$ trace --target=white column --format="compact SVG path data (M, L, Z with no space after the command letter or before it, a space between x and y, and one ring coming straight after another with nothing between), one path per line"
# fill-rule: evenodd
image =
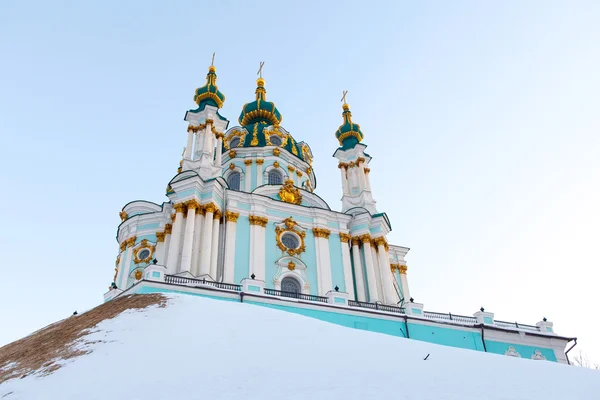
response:
M348 177L350 185L349 192L350 190L350 194L354 193L353 189L356 188L358 189L359 187L358 181L357 170L354 165L354 163L350 163L348 170Z
M217 265L218 255L219 233L221 213L217 210L214 214L213 218L212 233L211 253L210 268L210 275L213 280L217 282Z
M193 139L194 133L192 129L188 128L188 136L187 145L185 150L184 157L188 159L191 158L192 152L193 143Z
M217 136L216 152L215 157L215 165L219 167L219 169L222 165L222 142L223 134L219 133Z
M411 298L407 281L407 274L406 276L407 267L403 265L399 265L400 273L400 278L402 290L405 301L406 302L408 302L410 298Z
M360 165L357 165L356 168L358 172L358 174L360 185L359 185L361 191L366 189L366 179L364 171L363 163L361 161Z
M200 275L209 275L210 273L211 250L213 218L214 213L216 210L216 206L212 203L205 205L205 213L201 243L200 258Z
M195 159L199 158L203 148L202 146L204 141L203 140L203 134L201 130L197 130L195 134L196 134L196 138L194 150L195 157L193 158Z
M257 168L257 187L263 185L263 167L264 159L258 159L256 160Z
M356 293L358 301L367 301L366 296L361 256L359 246L359 242L360 240L357 236L352 239L352 252L354 263L354 274L356 281Z
M319 283L318 294L323 297L328 291L333 289L332 284L331 263L328 238L330 234L329 230L321 228L313 228L313 234L315 238L315 249L317 253L317 262L316 269Z
M196 210L195 221L194 238L192 248L192 268L191 270L193 275L197 276L200 274L199 267L201 244L201 234L203 230L204 216L204 210L202 206L199 206Z
M229 211L225 213L226 221L226 227L225 248L224 259L223 282L228 283L235 283L234 280L235 243L236 235L237 219L240 214Z
M340 233L340 238L342 249L342 261L344 273L344 277L346 292L350 300L355 300L355 296L353 282L352 273L349 244L350 238L349 234Z
M195 200L190 201L186 202L187 210L187 214L185 226L185 231L183 240L183 244L181 262L179 272L187 272L191 273L192 261L192 256L194 233L195 218L196 210L199 205Z
M370 242L371 239L369 235L362 235L360 238L362 242L363 246L363 252L364 252L367 276L367 282L369 290L369 301L374 302L379 301L379 295L377 289L377 285L376 276L373 263L373 257Z
M349 195L349 185L347 177L347 164L341 162L338 166L340 170L341 174L342 184L343 194L347 195L348 193Z
M179 262L179 254L180 242L184 217L183 214L185 207L182 202L174 205L176 211L176 215L173 227L170 243L169 250L169 254L166 265L167 269L167 274L172 274L176 273Z
M249 216L250 224L250 275L255 274L255 279L261 280L265 280L265 228L269 218L257 216Z
M246 164L244 176L245 186L245 191L250 193L251 189L251 167L252 161L251 159L248 159L244 160L244 162L245 166Z
M212 139L213 135L211 129L211 124L207 122L204 131L203 153L210 154L212 155Z
M133 252L132 246L133 247L135 243L136 238L135 236L130 238L126 241L127 245L120 278L121 280L120 284L121 285L117 284L119 289L124 290L127 288L127 284L129 275L129 271L131 264Z
M159 265L164 265L165 241L165 232L156 232L157 242L154 257L157 261L158 266Z
M379 263L381 270L382 282L384 291L385 299L386 304L394 304L397 302L393 300L396 298L393 294L393 285L392 280L391 269L389 263L389 257L387 252L385 249L385 241L383 238L379 238L376 242L378 250L379 259Z
M172 235L172 225L170 224L166 224L165 227L165 235L164 252L163 259L158 262L162 265L166 267L169 254L170 243Z

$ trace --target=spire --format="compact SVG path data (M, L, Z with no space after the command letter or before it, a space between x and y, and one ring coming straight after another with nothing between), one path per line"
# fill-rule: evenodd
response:
M214 59L215 53L213 54L212 62L208 69L208 73L206 76L206 85L195 90L194 100L200 108L207 104L221 108L225 100L225 96L219 91L216 82L217 81L216 68L214 65Z
M265 82L265 81L262 77L262 69L264 65L264 62L260 62L260 66L257 75L259 75L259 77L256 82L257 82L257 88L255 93L256 95L256 100L260 102L261 101L266 101L266 89L264 88Z
M344 91L341 101L344 103L342 104L343 111L342 115L343 119L343 123L337 130L335 135L339 142L340 146L346 149L354 147L354 145L362 141L364 137L359 125L352 122L352 115L349 106L346 102L346 96L349 91Z
M246 126L258 123L272 125L279 125L282 119L281 115L273 102L266 101L266 96L265 81L262 76L262 70L265 62L261 62L260 67L257 73L258 77L257 81L257 87L255 92L256 96L256 100L250 103L245 104L238 120L242 126Z

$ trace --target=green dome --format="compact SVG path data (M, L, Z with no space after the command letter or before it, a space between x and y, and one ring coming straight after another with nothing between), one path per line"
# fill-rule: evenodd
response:
M256 100L250 103L245 104L240 115L239 120L240 125L245 127L257 123L271 125L279 125L282 119L280 112L276 108L274 103L266 101L266 90L264 87L265 81L261 78L257 79Z
M352 122L351 115L348 104L343 104L343 115L344 123L340 126L336 132L336 137L343 148L351 148L356 144L362 141L363 137L364 137L359 125Z
M194 100L198 105L201 109L206 104L214 106L221 109L225 100L225 96L218 90L218 86L216 84L217 77L216 72L216 68L212 64L209 68L209 71L206 78L207 82L205 86L196 89L194 97Z
M243 139L237 147L256 147L275 146L281 149L284 149L304 161L311 163L311 155L307 145L296 142L292 135L277 125L268 125L263 121L256 121L249 125L244 126L243 129L235 128L227 135L229 140L235 136L239 136ZM231 150L227 139L223 143L223 151ZM280 138L280 144L275 144L270 141L276 137Z

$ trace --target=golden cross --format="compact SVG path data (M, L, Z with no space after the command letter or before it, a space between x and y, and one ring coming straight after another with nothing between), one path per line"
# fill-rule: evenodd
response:
M346 96L348 92L347 90L345 91L343 91L343 95L341 99L341 100L345 105L346 101Z
M216 52L213 52L211 64L211 66L214 66L214 60Z
M261 79L262 77L262 69L264 65L264 62L260 62L260 66L258 71L257 74L257 76L258 74Z

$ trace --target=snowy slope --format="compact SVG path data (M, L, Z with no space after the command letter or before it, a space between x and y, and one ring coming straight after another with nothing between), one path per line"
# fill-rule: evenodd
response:
M600 399L600 372L548 362L514 358L458 349L346 328L294 314L251 305L187 296L169 296L167 308L150 307L141 311L126 311L115 318L101 322L85 339L93 342L90 354L68 360L63 367L45 377L30 375L22 379L13 379L0 384L0 400L69 399L239 399L262 400L281 398L290 399L428 399L467 400L498 399L538 400L563 399Z

